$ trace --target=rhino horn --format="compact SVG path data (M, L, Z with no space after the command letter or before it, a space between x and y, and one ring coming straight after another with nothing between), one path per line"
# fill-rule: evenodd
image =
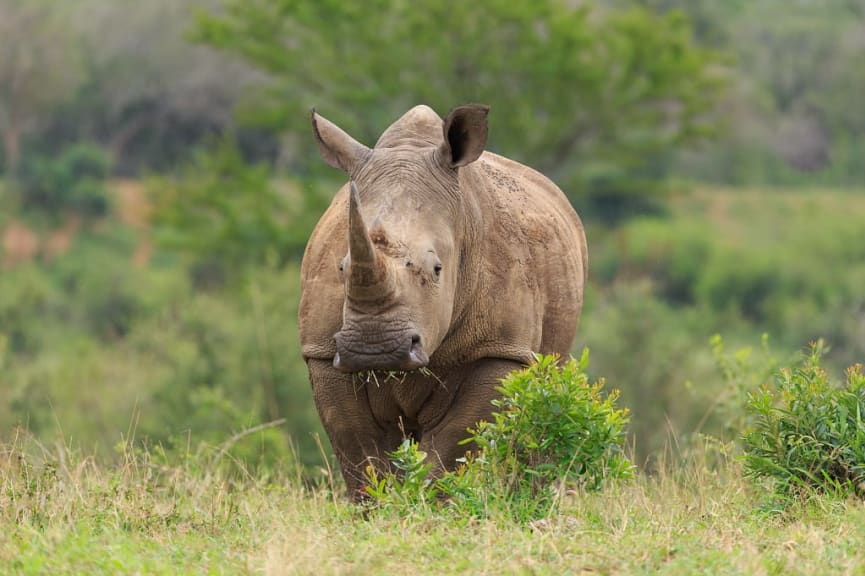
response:
M386 265L376 251L361 212L359 192L353 180L350 184L349 215L349 242L350 270L348 291L350 296L356 299L367 299L381 297L388 293L387 270Z
M375 250L360 209L360 201L358 188L353 181L350 184L349 215L349 248L352 264L359 266L372 266L375 262Z

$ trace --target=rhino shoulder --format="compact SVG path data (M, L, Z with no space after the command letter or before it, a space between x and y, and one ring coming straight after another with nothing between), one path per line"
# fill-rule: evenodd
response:
M521 358L532 351L567 353L573 339L580 312L588 262L585 234L582 223L564 193L550 179L531 168L493 153L485 153L461 183L471 189L479 204L481 238L474 269L479 276L470 308L477 308L470 326L481 334L496 335L491 345Z
M474 185L485 192L481 194L484 212L495 211L495 219L501 223L502 233L524 237L531 243L545 243L552 242L565 251L573 250L584 263L588 260L587 248L583 223L563 191L551 180L540 172L520 163L493 153L485 152L478 164L482 182Z

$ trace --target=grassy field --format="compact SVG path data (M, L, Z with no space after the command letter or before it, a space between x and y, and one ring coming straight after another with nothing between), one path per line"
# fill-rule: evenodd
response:
M324 486L309 488L292 476L254 477L220 472L208 458L194 457L181 464L167 465L145 454L126 454L118 465L106 466L61 450L44 450L36 456L23 456L21 441L0 446L0 565L4 574L308 574L464 573L469 574L861 574L865 568L865 504L819 497L781 512L774 511L763 490L751 487L741 476L737 460L710 448L673 470L613 486L595 494L573 495L556 516L523 526L501 516L482 520L452 518L447 509L421 508L407 514L372 513L366 516Z
M817 236L816 231L833 229L822 226L828 222L848 219L857 223L865 220L865 194L862 189L815 188L787 189L751 187L737 188L699 185L671 198L671 213L678 218L691 220L719 235L731 244L745 246L781 244L801 236Z

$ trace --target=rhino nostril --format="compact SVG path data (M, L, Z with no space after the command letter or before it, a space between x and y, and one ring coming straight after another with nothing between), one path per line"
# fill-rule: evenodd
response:
M423 348L421 335L417 333L412 333L410 340L411 341L406 360L406 368L412 370L426 366L429 362L429 358L426 352Z

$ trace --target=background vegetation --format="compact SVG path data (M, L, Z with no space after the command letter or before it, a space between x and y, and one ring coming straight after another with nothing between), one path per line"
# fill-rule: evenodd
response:
M116 446L131 442L183 455L207 445L255 470L285 469L298 461L306 478L318 477L326 463L315 437L319 430L297 341L298 268L305 240L342 178L319 161L309 133L307 110L313 105L368 145L409 106L424 101L443 113L459 102L480 101L492 104L490 148L541 169L560 184L585 219L590 243L591 283L576 347L592 349L592 376L603 375L630 409L634 462L650 469L670 451L685 454L701 434L737 439L744 421L744 385L717 370L722 334L728 350L749 346L736 362L772 366L822 336L830 372L865 358L865 5L861 0L716 2L712 0L498 1L452 5L434 1L158 0L132 4L100 0L0 0L0 435L22 427L39 443L70 445L102 460L117 460Z

